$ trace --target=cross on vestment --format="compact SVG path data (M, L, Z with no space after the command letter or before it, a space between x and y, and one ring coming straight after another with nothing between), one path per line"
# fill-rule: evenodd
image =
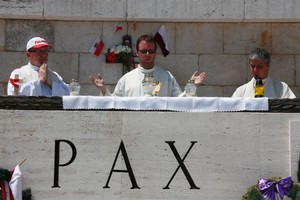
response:
M19 74L15 74L14 79L10 78L9 80L10 82L14 87L14 96L18 96L19 86L18 82L19 83L23 83L23 79L21 79L19 78Z

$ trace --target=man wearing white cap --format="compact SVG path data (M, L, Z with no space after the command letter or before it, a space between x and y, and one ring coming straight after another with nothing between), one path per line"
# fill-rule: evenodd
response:
M67 85L59 74L49 69L47 64L48 60L48 53L51 46L42 38L38 37L34 37L28 41L26 48L26 55L29 61L30 62L26 65L14 70L11 74L8 84L7 89L7 95L14 95L17 87L18 91L18 95L33 96L62 96L69 95L70 93ZM16 74L19 77L16 81Z

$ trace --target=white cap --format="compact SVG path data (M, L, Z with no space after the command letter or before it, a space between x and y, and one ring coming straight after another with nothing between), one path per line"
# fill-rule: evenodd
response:
M40 48L46 46L51 47L46 41L46 40L40 37L35 37L31 39L27 42L26 51L27 51L32 48Z

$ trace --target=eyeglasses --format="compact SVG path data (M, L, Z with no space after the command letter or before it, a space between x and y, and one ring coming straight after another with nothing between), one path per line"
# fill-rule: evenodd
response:
M142 53L140 54L145 54L150 53L148 54L153 54L157 51L153 50L138 50Z
M264 65L250 65L250 66L253 71L256 67L257 70L260 70L264 68L266 66Z
M49 49L43 50L34 49L27 51L31 53L44 54L48 54L50 50Z

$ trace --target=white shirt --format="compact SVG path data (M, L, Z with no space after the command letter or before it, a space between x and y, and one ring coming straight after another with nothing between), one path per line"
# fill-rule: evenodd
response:
M19 79L23 79L21 83L17 83L19 84L19 90L18 95L33 96L65 96L70 95L70 93L67 84L63 82L63 81L60 75L59 75L55 72L49 69L48 74L49 77L52 81L52 85L51 89L48 85L42 83L38 80L39 68L40 67L35 66L30 63L26 64L28 65L23 66L20 68L16 69L11 73L10 78L10 79L14 79L16 74L20 75L19 76ZM7 94L9 95L13 95L14 93L14 87L9 80L7 88Z
M145 69L138 65L138 67L122 76L118 82L113 93L111 94L107 89L106 94L106 96L111 96L111 95L115 96L126 97L140 97L144 95L144 93L142 85L142 81L144 78L144 74L147 73L153 73L153 77L154 81L160 81L161 83L161 87L159 92L157 96L166 97L176 97L182 94L182 91L177 82L174 76L168 71L167 71L156 65L151 69Z
M270 98L296 98L295 94L291 90L286 83L277 80L273 80L273 79L269 77L263 80L264 86L264 96ZM233 93L232 97L254 97L255 90L254 88L255 84L255 80L253 77L249 82L243 85L236 89L237 90Z

